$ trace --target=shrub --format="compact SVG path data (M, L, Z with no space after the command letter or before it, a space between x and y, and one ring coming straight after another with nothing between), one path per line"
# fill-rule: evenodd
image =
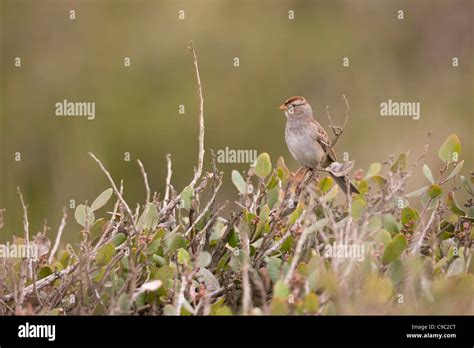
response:
M139 161L147 191L146 201L133 212L103 165L97 160L113 186L97 197L90 206L78 205L74 215L83 239L77 247L69 245L57 252L57 247L66 219L65 214L54 248L46 235L40 233L32 239L39 253L39 258L1 258L0 310L1 314L129 314L152 315L313 314L472 314L472 291L474 287L472 249L474 211L472 178L460 175L464 161L460 158L461 144L453 133L440 148L439 157L445 166L436 176L425 163L420 171L419 164L427 153L428 143L422 155L410 164L408 154L401 154L382 163L373 163L365 173L361 169L355 172L354 181L361 193L347 197L329 177L320 178L301 170L293 175L280 157L274 166L268 154L261 153L245 175L233 170L231 177L239 198L228 217L222 212L229 202L221 205L215 199L224 178L213 163L213 169L177 193L168 184L164 200L150 194L145 170ZM410 193L405 193L408 180L419 171L426 177L426 185ZM106 218L104 206L109 205L113 194L116 198L112 216ZM463 189L468 200L461 206L454 193ZM13 244L20 245L27 241L14 237ZM25 206L24 224L28 224Z

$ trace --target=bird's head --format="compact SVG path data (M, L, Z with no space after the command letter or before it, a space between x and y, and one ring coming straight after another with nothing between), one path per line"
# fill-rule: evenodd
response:
M305 116L308 117L312 117L312 110L311 105L307 102L305 98L300 96L295 96L286 100L278 109L283 110L287 118L300 118Z

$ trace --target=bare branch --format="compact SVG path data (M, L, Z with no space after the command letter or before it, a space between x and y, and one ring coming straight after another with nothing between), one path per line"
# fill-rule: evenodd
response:
M165 190L164 203L166 203L168 201L171 188L172 167L171 157L170 153L166 155L167 164L167 168L166 185Z
M430 140L432 132L430 131L429 131L426 138L424 150L422 154L420 155L416 161L414 161L410 169L407 173L400 181L392 190L380 203L387 202L396 194L397 194L406 182L412 175L418 164L427 154L429 147Z
M105 174L110 182L115 193L124 207L131 220L131 223L134 229L134 233L135 235L138 231L134 218L133 214L130 208L124 199L121 193L118 189L113 179L110 174L103 165L101 161L91 152L89 152L89 154L99 165L101 169Z
M187 236L201 219L202 219L209 210L210 208L214 203L218 192L222 184L222 174L219 178L219 180L218 184L214 190L211 198L208 202L205 207L201 212L200 214L193 222L185 232L185 236Z
M345 95L346 94L343 94L343 98L345 102L346 106L345 118L342 127L336 126L333 124L332 119L329 112L329 107L327 104L326 109L326 113L330 124L329 127L333 130L334 136L334 137L330 144L327 148L324 156L328 156L331 151L336 144L343 133L349 119L349 114L350 108L349 103Z
M143 177L146 190L146 204L147 206L150 201L151 193L147 177L147 174L142 163L138 158L137 161L140 167L141 172Z
M198 87L199 102L199 145L198 162L194 177L190 185L192 188L196 184L202 173L203 164L204 158L204 123L204 101L201 82L198 65L198 61L195 49L192 40L189 48L193 55L194 66L195 68Z
M63 216L61 220L60 226L59 226L56 238L55 243L52 249L51 250L50 255L48 261L48 262L50 265L56 252L59 246L60 240L64 229L66 224L67 212L66 208L63 208Z

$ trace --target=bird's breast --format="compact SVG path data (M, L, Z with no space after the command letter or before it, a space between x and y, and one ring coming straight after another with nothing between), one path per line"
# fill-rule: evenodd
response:
M311 134L311 128L305 126L301 124L295 124L287 123L285 131L285 139L289 150L293 157L302 165L313 168L318 166L324 156L324 150L318 142L313 134Z

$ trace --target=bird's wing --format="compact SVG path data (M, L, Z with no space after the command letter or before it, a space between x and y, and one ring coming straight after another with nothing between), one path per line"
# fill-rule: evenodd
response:
M331 144L329 137L327 133L324 129L317 121L313 119L309 126L315 130L311 132L311 134L315 134L315 140L323 147L324 151L327 151ZM336 155L333 149L332 149L328 152L328 156L331 161L336 161Z

